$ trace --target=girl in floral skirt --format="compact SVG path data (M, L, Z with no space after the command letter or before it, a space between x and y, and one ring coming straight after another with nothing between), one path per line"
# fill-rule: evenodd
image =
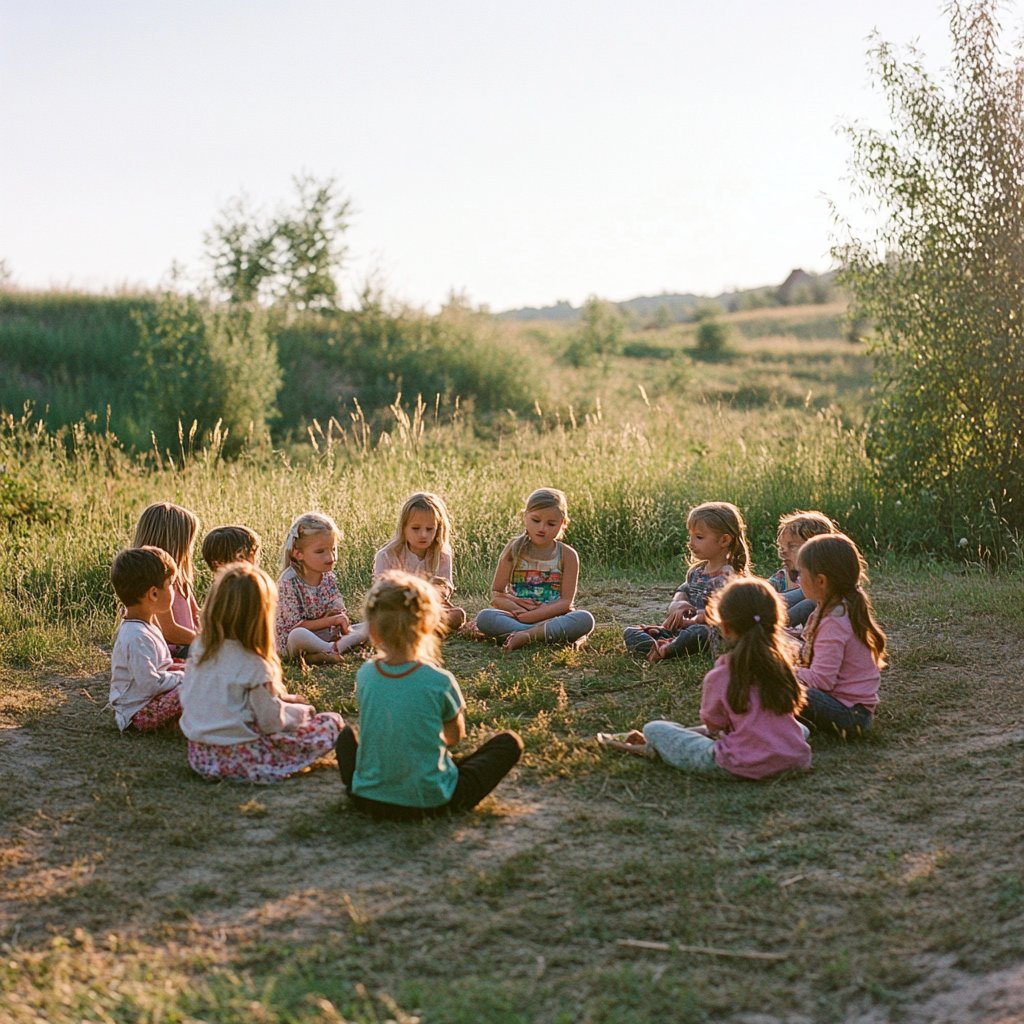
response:
M181 729L189 741L189 762L195 771L207 778L270 783L305 768L332 750L345 723L340 715L333 712L316 713L314 708L285 690L273 639L277 592L274 582L261 570L247 563L234 563L219 572L202 608L201 634L192 647L181 689Z

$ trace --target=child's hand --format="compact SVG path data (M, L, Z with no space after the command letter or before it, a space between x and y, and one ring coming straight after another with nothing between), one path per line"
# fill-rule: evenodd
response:
M346 634L350 631L351 621L346 612L342 611L327 617L328 625L337 631L342 635Z
M663 628L674 630L680 629L692 624L697 611L691 606L687 605L670 609L669 613L663 624Z
M651 650L648 655L648 661L654 665L664 659L671 641L667 640L656 640Z
M305 703L304 699L302 696L295 694L284 694L280 696L280 700L285 703L301 705Z

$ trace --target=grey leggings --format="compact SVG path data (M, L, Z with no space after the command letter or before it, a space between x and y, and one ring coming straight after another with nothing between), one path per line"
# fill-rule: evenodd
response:
M595 620L590 612L583 610L574 610L544 621L544 640L553 643L571 643L588 635L595 629ZM522 623L507 612L495 608L489 607L480 611L476 618L476 627L485 635L497 638L507 637L514 632L527 630L540 623Z

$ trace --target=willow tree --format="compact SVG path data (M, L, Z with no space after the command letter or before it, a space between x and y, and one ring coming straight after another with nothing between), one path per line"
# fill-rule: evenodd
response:
M1024 122L1024 63L1016 46L1012 52L1001 46L1000 3L983 0L946 6L952 40L952 62L934 79L924 70L920 54L912 47L901 52L876 37L869 53L874 78L887 98L892 126L883 132L855 124L844 129L852 144L851 176L877 227L860 235L841 219L842 240L832 250L844 269L840 278L853 296L853 315L872 321L880 388L868 422L868 445L884 481L898 482L906 494L935 503L939 526L954 540L963 530L963 522L992 514L1016 528L1024 527Z

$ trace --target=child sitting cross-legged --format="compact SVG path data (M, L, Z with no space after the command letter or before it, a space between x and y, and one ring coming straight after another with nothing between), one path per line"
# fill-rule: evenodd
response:
M498 785L520 758L524 744L516 732L506 731L494 735L472 753L454 761L448 750L465 737L465 704L455 676L439 667L438 631L445 611L437 591L426 580L402 571L387 571L374 583L365 600L365 621L379 656L363 664L356 675L356 695L359 707L359 731L346 725L335 748L342 781L355 808L379 817L408 821L473 808Z
M621 737L599 733L598 742L615 749L661 759L674 767L692 771L759 780L786 770L810 768L812 753L807 741L809 730L794 717L804 704L804 691L794 671L792 642L784 631L786 605L766 582L757 578L735 579L716 595L706 612L709 620L717 626L731 647L705 676L700 711L701 725L687 728L669 721L654 721Z
M109 706L113 709L119 729L149 730L179 718L182 710L179 697L183 664L174 662L158 623L160 615L169 613L174 599L172 590L177 572L173 559L162 549L150 546L123 550L114 557L111 569L111 579L116 595L126 608L116 636L112 654Z
M767 581L781 594L788 607L788 623L790 627L804 626L817 605L805 595L800 587L798 561L800 550L811 537L839 533L835 523L821 512L813 511L797 511L780 518L777 536L777 549L784 566Z
M695 654L710 649L714 640L713 629L706 621L706 608L711 596L736 576L748 576L750 562L745 525L739 509L732 503L713 501L692 508L687 517L691 562L684 583L679 586L669 606L666 619L660 624L627 627L622 634L627 651L647 655L649 661L654 662L669 658Z
M334 712L318 713L298 696L287 693L282 681L280 662L274 648L273 627L277 594L275 584L262 570L241 561L222 568L207 595L202 610L201 634L190 653L181 692L182 714L181 729L189 740L188 757L193 770L206 778L271 783L303 769L331 751L344 724L342 717Z
M870 599L862 586L865 575L865 563L855 543L843 534L812 537L801 549L798 562L801 586L807 597L819 605L807 624L798 676L807 689L807 704L800 716L819 729L837 732L844 736L858 735L870 729L879 700L880 671L885 665L886 636L874 618Z

